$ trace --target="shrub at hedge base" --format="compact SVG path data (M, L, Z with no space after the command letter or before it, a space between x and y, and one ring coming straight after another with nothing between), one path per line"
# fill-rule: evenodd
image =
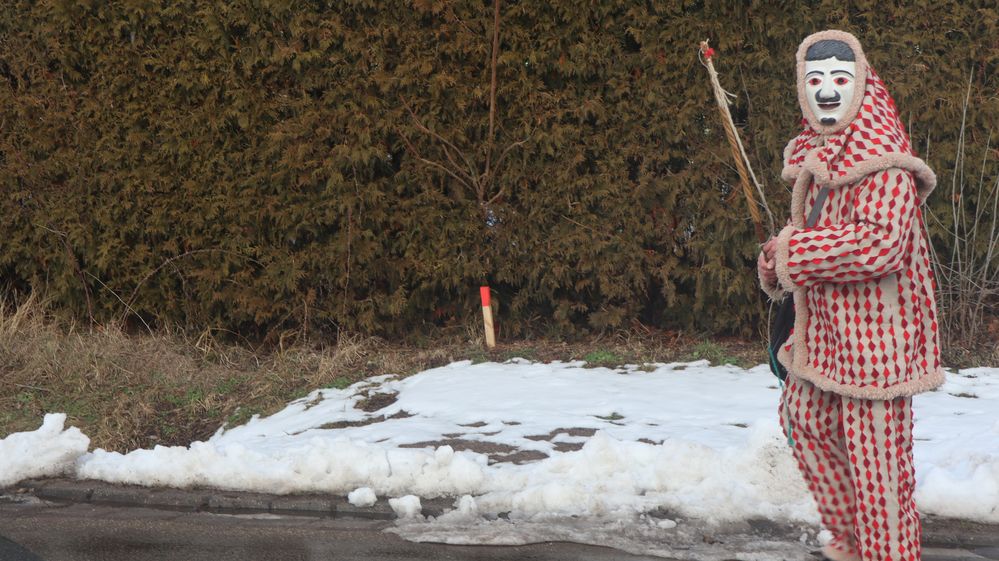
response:
M785 217L790 191L778 180L780 150L800 125L793 85L793 51L807 33L831 26L857 33L899 104L916 144L943 178L953 164L965 84L975 70L967 136L981 158L988 127L997 122L997 13L993 2L941 1L915 10L879 2L504 2L501 6L494 135L488 135L493 3L460 1L126 1L10 0L0 10L0 229L0 273L6 290L43 290L58 306L102 322L128 314L146 321L227 328L249 335L305 327L398 334L426 322L459 320L477 312L477 285L492 284L506 334L543 324L568 329L609 329L639 320L657 326L752 334L765 312L753 271L757 247L696 48L701 39L712 38L725 86L739 95L733 113L775 209ZM470 174L494 173L487 199L440 166L450 160Z

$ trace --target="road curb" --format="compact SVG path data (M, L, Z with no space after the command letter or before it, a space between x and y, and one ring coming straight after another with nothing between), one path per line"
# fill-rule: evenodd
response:
M334 518L352 518L374 520L394 520L398 517L385 498L380 499L371 507L361 507L350 504L344 496L315 494L294 494L284 495L208 489L186 489L158 488L113 484L101 481L58 478L23 481L13 488L2 490L11 495L29 495L45 501L64 503L85 503L144 507L158 509L236 514L243 513L267 513ZM930 516L924 516L922 530L924 547L973 547L999 554L999 525ZM454 507L454 497L433 499L421 499L422 515L437 517ZM771 531L780 533L782 525L767 521Z
M923 516L922 521L922 532L924 545L940 547L970 547L989 549L990 559L999 559L999 524L988 524L958 519L942 518L931 516Z
M368 508L351 505L343 496L312 494L273 495L261 493L200 489L149 488L140 486L112 484L93 480L45 479L21 481L17 487L5 490L12 495L27 494L46 501L70 503L87 503L175 510L226 513L268 513L328 517L358 518L376 520L393 520L398 517L384 497ZM453 498L421 499L423 516L439 516L454 506Z

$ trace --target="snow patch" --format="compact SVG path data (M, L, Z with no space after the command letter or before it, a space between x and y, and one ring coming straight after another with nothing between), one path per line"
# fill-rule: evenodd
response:
M348 500L351 505L362 507L370 507L377 503L377 497L374 491L369 487L362 487L357 489L356 489L348 494Z
M60 413L45 415L42 424L36 431L13 433L0 441L0 488L8 487L22 480L31 478L59 476L71 471L75 460L87 452L90 440L76 427L64 428L67 415Z
M419 497L412 495L408 495L403 497L389 499L389 504L398 517L405 519L414 519L421 516L422 512L421 502Z

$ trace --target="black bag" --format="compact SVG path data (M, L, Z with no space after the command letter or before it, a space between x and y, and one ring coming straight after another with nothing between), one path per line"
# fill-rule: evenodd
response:
M773 316L770 328L770 339L768 345L769 364L772 372L781 382L785 382L788 372L784 366L777 358L777 354L788 339L795 322L795 311L793 294L788 292L776 307L776 311ZM823 203L828 193L828 187L822 187L805 223L808 228L814 227Z
M770 340L768 345L769 361L771 371L782 383L787 378L787 371L783 364L777 359L777 353L786 342L794 325L795 319L794 299L792 294L788 293L777 305L770 329Z

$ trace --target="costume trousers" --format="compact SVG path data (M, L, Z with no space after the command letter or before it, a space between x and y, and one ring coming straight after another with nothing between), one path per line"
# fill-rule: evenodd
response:
M914 501L915 479L913 467L911 397L901 397L889 400L857 399L822 390L792 374L788 378L780 409L781 425L789 436L795 458L818 507L824 525L833 535L832 541L824 547L823 554L835 561L919 561L921 553L921 527Z

